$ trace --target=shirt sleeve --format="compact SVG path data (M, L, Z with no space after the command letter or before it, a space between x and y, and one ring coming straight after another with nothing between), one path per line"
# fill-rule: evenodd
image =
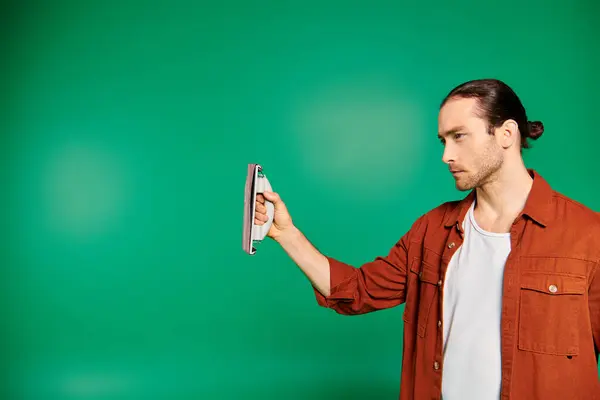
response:
M377 310L390 308L405 303L405 293L407 280L408 260L408 248L411 233L415 228L416 222L412 229L408 232L392 247L387 255L377 257L373 260L357 267L347 264L327 255L330 271L330 296L324 296L313 286L317 302L320 306L332 309L340 314L347 315L363 314Z

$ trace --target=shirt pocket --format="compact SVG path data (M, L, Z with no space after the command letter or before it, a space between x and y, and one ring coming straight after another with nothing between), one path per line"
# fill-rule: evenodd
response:
M518 339L518 346L521 350L554 355L577 355L579 351L579 320L587 284L586 277L583 276L544 272L526 272L521 275L520 309Z

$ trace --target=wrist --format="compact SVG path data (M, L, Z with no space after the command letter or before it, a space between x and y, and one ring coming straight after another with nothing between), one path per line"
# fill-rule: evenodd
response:
M299 230L295 225L293 225L281 231L279 235L275 238L274 238L276 242L283 246L284 246L297 240L297 239L301 234Z

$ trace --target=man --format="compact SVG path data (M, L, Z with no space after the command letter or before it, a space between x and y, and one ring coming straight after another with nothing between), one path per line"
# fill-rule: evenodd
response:
M471 192L463 200L447 202L421 216L387 254L356 268L320 253L294 225L285 205L276 193L269 192L257 198L255 223L262 224L266 219L265 198L275 204L274 222L267 236L277 241L311 281L319 304L346 315L355 315L405 304L404 352L401 381L400 399L484 400L489 399L600 399L598 360L600 345L600 216L584 206L554 191L538 173L525 167L521 149L529 147L528 139L537 139L544 130L541 122L530 123L518 96L503 82L491 79L470 81L452 90L441 104L438 121L438 135L444 147L443 162L447 164L459 190Z

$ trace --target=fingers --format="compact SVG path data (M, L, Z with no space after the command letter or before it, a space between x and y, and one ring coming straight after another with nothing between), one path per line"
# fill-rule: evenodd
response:
M256 212L259 213L265 213L266 215L267 209L266 204L257 202L255 208Z
M268 219L267 213L267 209L265 204L265 200L264 196L259 192L256 196L255 209L255 213L254 224L259 225L263 225Z
M258 225L262 225L268 221L267 210L265 203L265 198L262 194L258 193L256 196L255 209L255 213L254 224Z
M268 221L268 215L267 217L266 213L261 213L257 212L255 215L254 222L254 224L258 225L262 225L266 222Z
M261 213L257 212L255 215L255 221L259 221L265 223L263 222L267 222L269 218L267 214L265 213Z
M267 200L273 203L277 207L281 202L278 195L273 192L264 192L264 194L260 193L257 194L256 197L255 209L257 214L262 213L266 214L267 210L266 204L265 204Z
M269 219L267 214L267 210L266 201L273 203L276 213L279 212L279 213L286 212L286 209L284 204L277 193L267 191L263 193L257 193L256 197L255 208L255 213L254 224L258 225L262 225L266 223Z

